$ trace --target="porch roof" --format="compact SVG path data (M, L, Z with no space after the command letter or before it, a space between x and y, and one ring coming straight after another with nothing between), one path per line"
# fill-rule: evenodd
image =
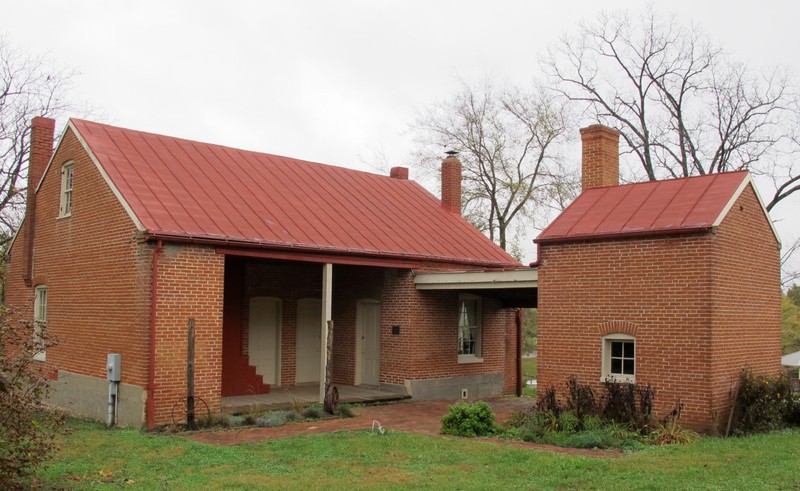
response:
M459 271L426 273L416 273L414 279L417 290L456 290L468 293L496 298L502 301L504 307L537 307L538 301L538 268L521 268L512 270L496 271Z

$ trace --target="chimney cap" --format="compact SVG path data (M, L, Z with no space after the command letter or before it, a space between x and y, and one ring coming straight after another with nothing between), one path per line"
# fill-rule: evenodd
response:
M390 171L390 177L396 179L408 179L409 170L407 167L403 167L397 166L399 167L392 167Z
M55 119L50 118L42 116L37 116L31 119L31 127L37 127L49 129L54 129L56 123Z
M459 154L459 152L451 149L451 150L444 151L447 156L447 158L456 158Z

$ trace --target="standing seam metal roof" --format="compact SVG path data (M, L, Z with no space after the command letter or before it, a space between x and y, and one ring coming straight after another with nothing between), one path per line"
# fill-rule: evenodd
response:
M402 256L494 268L513 268L521 265L461 217L444 210L440 201L415 182L343 168L121 128L73 118L70 125L82 138L147 234L191 238L237 245L241 247L291 248L341 254Z
M657 181L590 189L585 191L534 240L539 243L598 238L625 235L646 235L675 232L685 232L709 229L717 225L732 203L751 180L747 170L678 179Z

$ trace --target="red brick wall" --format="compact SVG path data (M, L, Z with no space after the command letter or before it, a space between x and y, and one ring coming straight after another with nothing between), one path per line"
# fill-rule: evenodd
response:
M123 382L145 387L147 380L149 305L149 254L138 242L136 228L72 132L68 130L58 150L38 193L34 253L33 286L46 285L48 289L48 333L61 341L47 352L47 366L53 371L59 369L105 379L106 353L121 353L123 357ZM23 281L27 233L24 226L10 252L7 281L7 304L20 309L23 318L32 319L34 289L26 287ZM62 165L71 159L74 163L73 209L71 217L58 218L59 213Z
M636 335L636 382L642 384L651 384L657 392L654 412L658 417L669 411L678 399L685 403L684 420L699 423L708 416L710 395L705 379L709 371L709 332L712 304L710 297L712 282L710 262L713 252L711 240L705 234L664 238L618 240L541 246L542 260L539 269L539 313L538 380L540 388L555 386L560 394L564 393L566 380L571 375L601 391L602 336L616 331Z
M386 275L382 303L381 376L383 383L404 384L406 380L432 379L483 374L501 373L505 375L504 393L513 393L516 379L507 372L507 357L514 359L516 352L516 338L515 309L503 309L498 301L486 297L482 298L482 363L458 364L458 293L451 291L417 291L414 286L412 272L405 270L389 270ZM391 335L391 329L394 324L400 326L400 335Z
M539 272L539 314L538 377L540 387L555 386L562 395L570 374L600 390L602 334L624 332L636 335L636 382L652 385L656 391L654 412L657 417L664 416L678 400L685 404L681 424L698 429L709 429L714 418L726 418L728 393L732 376L747 364L762 370L775 370L779 362L779 308L777 247L751 192L747 190L716 233L542 245ZM742 262L743 257L749 258L745 268ZM741 203L747 212L737 211Z
M224 263L224 255L217 254L213 247L189 245L173 245L167 244L160 253L158 269L158 279L156 363L155 424L172 423L172 408L178 400L187 397L187 369L188 323L190 318L195 318L195 394L207 403L212 412L219 412L220 406L222 371L222 326Z
M759 373L775 374L780 371L780 328L781 320L780 295L779 248L769 225L763 218L763 213L750 184L723 220L714 238L716 251L713 273L715 308L711 324L712 362L712 411L718 415L721 424L726 423L730 404L730 393L742 367L749 366Z

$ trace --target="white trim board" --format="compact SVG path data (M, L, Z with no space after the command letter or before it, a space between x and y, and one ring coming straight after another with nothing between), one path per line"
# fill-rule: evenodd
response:
M417 290L457 290L480 289L515 289L538 288L538 270L534 268L508 271L469 271L426 273L416 273L414 280Z

